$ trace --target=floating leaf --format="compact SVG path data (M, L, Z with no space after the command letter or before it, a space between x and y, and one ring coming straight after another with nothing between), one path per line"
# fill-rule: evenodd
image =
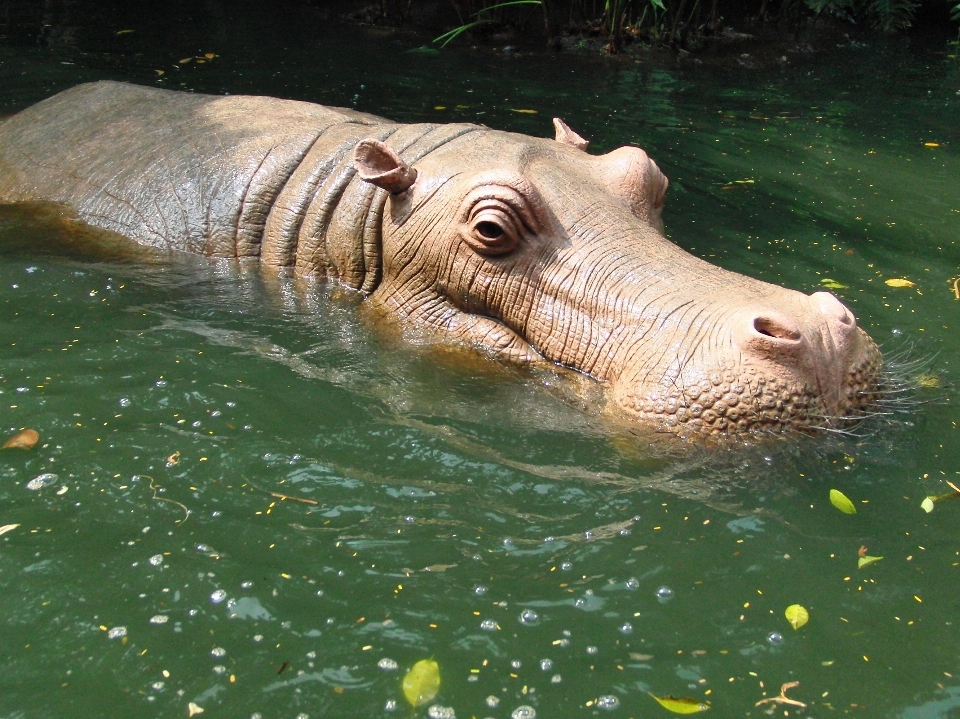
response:
M673 713L682 714L691 714L705 711L711 708L707 704L692 698L686 697L677 698L669 695L661 698L651 694L649 695L662 706Z
M939 376L931 374L921 374L916 381L921 387L928 388L939 388L941 383Z
M209 60L211 60L215 58L217 56L213 53L205 53L204 57Z
M180 451L176 451L170 455L166 459L166 466L169 467L179 464L180 458Z
M179 64L185 64L190 62L194 59L191 57L190 57L179 60Z
M194 715L203 713L204 709L195 703L191 701L188 705L188 716L193 717Z
M940 145L940 144L936 142L926 142L925 141L924 146L933 148L941 146Z
M133 33L136 31L132 29L123 29L125 30L120 30L116 32L117 37L118 36Z
M440 683L439 667L436 661L429 659L425 659L416 663L404 677L402 683L402 689L405 697L414 709L432 700L436 695L439 689Z
M21 525L19 524L8 524L6 525L0 526L0 535L7 533L15 529Z
M433 109L439 111L446 110L446 106L440 105L438 105L433 108Z
M159 77L165 74L165 71L159 69L155 69L155 71Z
M798 604L793 604L786 608L784 613L787 620L795 631L809 622L809 614L806 608Z
M511 111L518 113L525 114L538 114L538 111L533 109L519 109L511 108Z
M909 280L902 278L890 278L885 280L885 284L891 287L898 288L907 288L914 287L915 283Z
M849 286L840 283L830 278L823 278L820 283L824 287L828 289L845 289Z
M17 449L29 449L35 446L39 440L39 435L34 429L25 429L9 437L4 443L0 449L16 448Z
M934 502L935 498L928 496L923 501L920 506L925 512L929 513L933 511L934 507Z
M856 508L850 499L840 491L835 489L830 490L829 498L832 505L842 512L849 514L856 514Z
M862 568L883 559L883 556L870 556L866 555L868 556L863 556L858 559L858 568Z

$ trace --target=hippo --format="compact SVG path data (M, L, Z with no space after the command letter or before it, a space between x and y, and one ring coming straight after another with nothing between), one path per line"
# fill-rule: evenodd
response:
M474 346L493 357L521 363L550 362L603 382L613 415L688 437L838 428L866 413L884 391L882 354L848 309L829 292L805 294L718 268L682 250L665 237L661 213L669 181L642 149L628 145L599 156L587 153L588 143L560 119L554 119L555 139L540 139L472 124L402 124L349 109L258 96L210 96L111 82L78 85L24 110L0 125L0 202L46 201L65 204L89 225L120 234L145 246L259 263L262 267L339 282L397 318L447 341Z

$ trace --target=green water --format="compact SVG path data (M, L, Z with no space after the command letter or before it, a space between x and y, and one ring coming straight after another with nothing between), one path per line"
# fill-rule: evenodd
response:
M10 113L76 82L106 77L211 92L255 92L348 106L404 120L468 120L543 136L558 114L603 152L625 142L643 145L673 181L664 218L672 238L719 265L810 292L829 280L884 349L931 357L940 388L920 391L925 405L888 423L869 424L861 438L789 438L752 447L653 447L603 422L569 376L520 370L399 343L368 317L359 298L328 287L274 280L222 263L77 249L77 229L16 208L0 210L0 431L34 427L43 437L35 450L0 452L0 525L19 524L0 538L0 717L187 717L191 701L209 717L424 717L432 704L466 717L505 719L523 705L545 718L670 716L647 693L707 700L715 717L795 716L797 706L754 703L799 680L787 695L808 705L803 717L960 717L960 502L944 501L927 515L919 504L960 479L955 382L960 344L952 282L960 266L960 64L945 56L898 45L842 48L764 69L680 65L452 48L440 55L409 53L423 38L336 25L305 9L225 11L219 4L147 17L79 4L55 18L40 49L29 17L0 46L0 113ZM412 712L401 691L403 673L424 657L438 661L442 683L436 700ZM795 602L809 609L810 623L794 632L783 614ZM843 515L827 501L832 487L850 496L859 513ZM857 570L859 547L883 560ZM57 481L36 491L25 485L44 473ZM173 64L209 52L219 55L208 63ZM910 279L915 288L889 288L889 278Z

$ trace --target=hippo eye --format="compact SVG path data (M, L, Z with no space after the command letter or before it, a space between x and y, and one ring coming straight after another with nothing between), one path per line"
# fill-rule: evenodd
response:
M461 237L476 252L486 255L501 255L511 252L517 248L523 234L523 224L515 211L505 202L492 198L486 198L475 205L470 212L468 221L461 228Z
M480 235L489 240L496 240L504 234L503 230L497 223L489 221L484 221L476 224L475 229Z

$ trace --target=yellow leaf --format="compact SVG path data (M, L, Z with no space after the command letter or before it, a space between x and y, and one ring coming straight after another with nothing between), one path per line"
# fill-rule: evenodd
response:
M901 278L892 278L885 280L885 284L891 287L898 288L907 288L914 287L915 283L909 280Z
M194 715L203 713L204 709L195 703L191 701L188 705L188 716L193 717Z
M858 569L869 565L883 559L883 556L871 556L863 556L858 559Z
M436 695L440 686L440 678L439 667L436 661L429 659L425 659L416 663L404 677L402 683L402 688L404 695L412 707L416 708L432 700Z
M204 57L210 60L214 59L217 56L213 53L205 53Z
M165 74L165 71L157 69L155 71L159 77Z
M927 147L939 147L940 145L939 143L935 142L926 142L923 144Z
M840 283L832 279L828 278L823 278L820 283L823 286L828 289L845 289L849 286Z
M21 525L19 524L8 524L6 525L0 526L0 536L15 529Z
M786 618L793 628L795 630L799 629L809 621L809 613L804 607L798 604L788 606L784 613Z
M850 499L840 491L835 489L830 490L829 498L832 505L842 512L849 514L856 514L856 508Z
M189 57L179 60L179 64L185 64L191 62L193 58Z
M671 696L660 697L650 694L661 706L674 713L681 714L690 714L702 712L710 709L709 705L692 698L684 697L679 698Z
M196 60L197 64L205 64L207 60L203 59L198 59Z
M0 449L16 448L17 449L29 449L36 445L39 440L39 435L34 429L25 429L8 438L3 444Z
M446 106L438 105L439 106L435 106L434 109L435 110L441 111L446 109Z
M929 513L933 511L935 498L928 496L923 501L921 504L921 508L926 512Z
M538 114L538 110L528 109L521 109L511 108L511 111L518 113L525 114Z
M917 379L918 384L922 387L929 388L936 388L940 386L940 379L937 375L925 374L921 374Z

